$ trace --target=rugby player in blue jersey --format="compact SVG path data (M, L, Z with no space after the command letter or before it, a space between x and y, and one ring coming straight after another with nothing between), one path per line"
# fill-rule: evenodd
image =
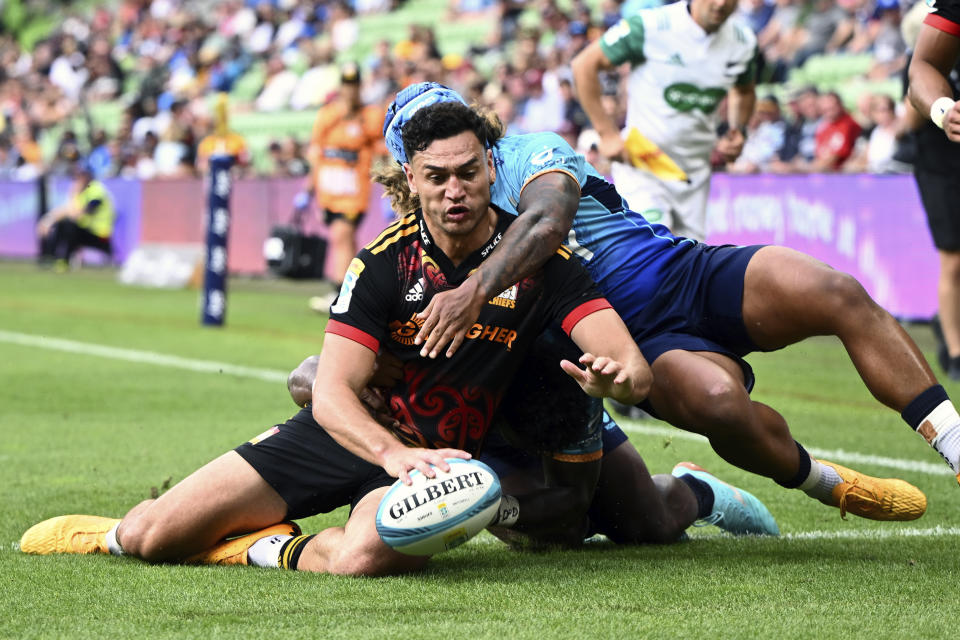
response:
M913 341L887 312L877 305L855 279L797 251L777 246L715 247L677 236L630 210L615 189L559 136L547 133L502 137L502 127L491 119L487 141L498 178L491 188L493 204L518 216L489 258L456 289L435 296L419 318L423 323L416 339L426 357L454 356L482 306L506 286L534 270L563 243L581 259L599 287L624 320L652 368L655 381L642 408L680 428L706 435L715 451L728 462L805 493L846 513L879 520L910 520L920 517L926 509L925 494L902 480L873 478L831 462L813 459L792 436L783 415L748 396L755 378L743 356L751 352L776 350L815 335L837 335L874 398L896 411L943 456L955 473L960 472L960 417ZM400 215L418 204L404 174L410 170L400 136L406 124L439 109L451 113L469 108L459 94L434 83L421 83L402 90L388 110L383 133L397 165L379 176ZM618 451L604 459L603 472L617 478Z

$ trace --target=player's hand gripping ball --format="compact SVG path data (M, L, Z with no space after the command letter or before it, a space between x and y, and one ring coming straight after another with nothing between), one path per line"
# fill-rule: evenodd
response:
M387 545L400 552L410 555L433 555L462 544L485 528L492 520L497 512L502 496L499 479L493 470L481 461L450 458L445 461L451 466L448 474L435 467L436 478L428 478L415 469L410 474L412 485L405 485L399 480L393 484L381 501L376 516L376 531Z

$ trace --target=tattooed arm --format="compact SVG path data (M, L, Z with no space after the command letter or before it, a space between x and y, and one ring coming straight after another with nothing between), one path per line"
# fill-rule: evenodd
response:
M451 357L463 342L466 332L477 319L483 304L521 279L535 272L556 251L568 234L580 202L579 184L568 174L558 171L545 173L531 180L524 188L517 206L519 217L512 223L496 248L477 270L457 288L434 296L427 307L420 315L424 323L416 339L417 344L423 344L421 355L435 358L447 344L446 356Z

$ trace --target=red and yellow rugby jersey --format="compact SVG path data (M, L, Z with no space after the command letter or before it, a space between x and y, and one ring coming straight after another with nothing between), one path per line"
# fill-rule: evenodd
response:
M402 381L388 393L391 410L402 426L394 434L408 445L434 448L453 447L477 454L491 425L498 404L534 339L552 322L558 322L568 334L582 317L610 306L594 286L585 269L566 247L561 247L536 274L517 283L488 301L454 357L422 358L414 339L421 325L416 316L437 293L456 287L491 253L514 217L497 209L498 223L488 243L456 267L434 243L419 212L407 215L390 226L360 252L350 265L339 295L332 307L326 331L354 340L376 352L383 348L397 356L404 364Z

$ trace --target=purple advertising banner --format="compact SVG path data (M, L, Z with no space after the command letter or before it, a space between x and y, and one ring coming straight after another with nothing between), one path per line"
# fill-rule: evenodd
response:
M938 258L929 233L925 216L912 175L874 175L734 176L719 174L712 179L708 213L708 242L712 244L777 244L797 249L857 278L875 300L897 318L926 319L936 313Z
M868 175L738 176L719 174L713 177L709 204L708 241L712 244L779 244L798 249L856 277L876 300L898 318L927 319L935 313L938 261L912 175L875 176ZM118 214L114 237L114 260L120 264L140 242L200 243L202 239L202 186L198 180L143 183L113 178L104 182L114 198ZM262 180L238 180L233 200L235 226L230 231L230 272L263 273L266 268L261 246L272 224L289 220L292 197L301 186L300 179ZM37 249L35 226L38 204L36 182L0 182L0 257L35 257ZM360 246L376 236L387 223L379 190L371 198L371 208L357 232ZM66 196L70 180L54 180L49 184L48 201L53 206ZM310 215L306 227L322 235L326 232L317 215Z
M38 249L35 228L37 222L39 199L38 187L35 181L24 182L0 181L0 256L21 258L26 257L36 257Z

